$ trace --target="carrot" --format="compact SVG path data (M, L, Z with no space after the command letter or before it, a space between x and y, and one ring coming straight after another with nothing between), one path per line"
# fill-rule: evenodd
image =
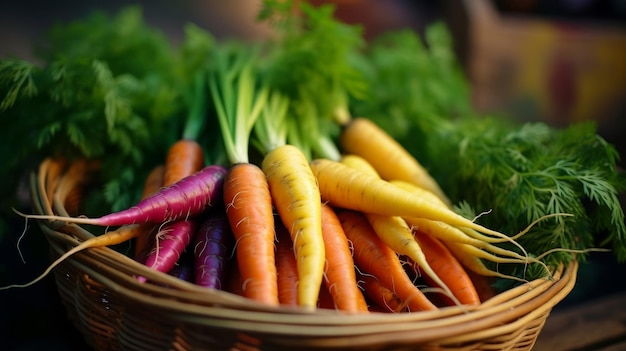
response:
M362 293L357 284L355 269L350 245L339 220L333 208L326 204L322 204L321 213L323 239L324 243L327 263L324 274L324 283L332 297L334 304L338 310L344 311L350 313L363 313L368 312L368 308Z
M453 293L445 283L430 266L428 261L422 249L416 240L410 227L402 217L397 216L381 215L373 213L365 213L365 216L375 232L387 245L399 255L406 256L418 264L426 275L441 288L448 297L453 300L455 299ZM370 165L368 161L358 156L354 155L350 157L343 157L341 163L378 178L379 176L376 170Z
M319 188L306 158L300 149L292 145L285 144L275 148L266 154L262 162L262 168L267 178L274 205L282 221L289 231L294 245L294 251L296 255L299 278L298 291L298 305L308 308L315 308L324 271L325 253L321 224L321 201Z
M397 179L393 179L388 182L393 184L403 189L411 192L418 196L419 196L434 203L434 204L438 204L444 207L451 208L435 194L430 191L423 188L415 184L402 180Z
M316 159L310 163L312 171L318 181L320 192L324 200L335 206L370 213L395 216L425 218L445 222L451 225L471 228L484 233L501 236L498 232L484 227L448 209L436 205L375 176L351 168L339 162L323 159Z
M275 233L274 229L275 223L269 186L264 173L258 166L250 163L242 163L232 166L228 171L224 185L224 200L227 215L236 243L236 252L239 269L245 287L243 296L272 305L279 305L274 246Z
M164 186L164 182L165 166L163 165L157 165L150 171L144 183L144 187L141 195L141 199L144 199L158 192L160 188Z
M60 158L53 158L49 157L44 159L40 165L39 175L44 177L40 181L40 185L42 189L46 189L46 194L48 199L51 200L55 191L59 181L63 173L68 166L67 160Z
M484 302L489 299L497 295L497 291L494 286L495 281L495 277L484 276L476 273L471 270L466 269L466 271L476 289L481 302Z
M222 202L223 181L226 170L222 165L208 165L200 171L173 184L142 200L134 206L123 210L95 218L81 217L69 217L53 215L40 215L24 214L14 210L25 218L38 219L44 219L64 221L70 223L84 224L100 226L119 226L128 224L143 223L147 222L160 223L166 222L195 215L214 205L214 202Z
M135 230L138 224L133 224L135 225L123 226L117 229L89 239L70 249L53 262L42 274L30 282L23 284L17 284L1 287L0 290L5 290L11 288L20 288L27 287L36 283L49 274L52 270L54 268L63 261L76 253L88 248L111 246L123 243L135 237L139 232Z
M202 148L195 140L187 139L181 139L171 145L166 156L165 164L165 168L163 176L163 186L169 186L182 179L202 169L204 165L204 152Z
M425 169L405 148L371 120L364 118L354 118L344 125L340 137L339 142L344 152L362 156L378 171L382 178L387 180L396 179L404 180L418 185L434 193L446 204L450 204L450 201L438 184Z
M164 165L157 165L149 173L144 183L144 187L142 191L141 199L143 199L159 191L159 190L163 185ZM155 225L146 223L139 226L137 230L142 230L142 233L138 234L135 239L134 254L135 259L140 260L144 253L149 243L149 237ZM142 263L143 259L141 259Z
M375 276L383 285L396 293L401 300L405 301L411 311L426 310L432 310L437 309L412 282L402 266L396 253L383 242L374 231L363 214L355 211L344 210L337 213L347 238L351 241L354 251L354 260L358 268L368 274Z
M176 265L180 257L191 241L191 239L198 227L198 218L183 218L171 222L167 222L157 233L155 237L156 239L151 251L148 254L143 265L160 272L167 273ZM138 277L138 281L145 282L145 277Z
M352 154L348 154L342 156L340 160L341 163L350 167L373 175L377 177L381 177L378 172L367 160L360 156Z
M480 299L472 281L461 264L445 245L435 238L416 229L414 233L416 239L423 251L429 265L447 286L454 295L456 301L452 301L453 304L475 305L480 303ZM440 283L431 279L429 275L424 278L435 286L441 287Z
M468 269L479 275L491 277L496 277L506 279L510 279L525 283L528 281L524 279L514 276L504 274L488 268L481 259L484 255L494 262L499 263L498 261L505 263L523 263L516 260L512 262L504 258L491 255L480 249L468 244L450 241L452 242L443 242L458 260Z
M400 299L392 290L384 286L375 276L357 271L357 277L359 284L367 298L372 303L368 308L369 311L398 313L403 312L408 312L408 305Z
M223 200L226 206L226 212L236 243L236 253L238 269L243 283L242 290L243 296L270 305L279 305L275 259L274 234L275 223L269 186L264 172L255 164L249 162L249 143L251 132L266 102L267 89L256 91L254 67L250 59L254 55L241 55L237 51L231 61L224 55L216 55L216 69L209 82L226 153L231 165L225 178Z
M87 186L93 177L91 177L93 171L99 167L100 162L84 159L79 159L70 164L67 170L58 182L53 196L62 199L62 204L69 214L78 213L80 201Z
M298 281L298 275L296 259L293 249L293 244L288 231L280 221L276 222L276 237L277 241L275 258L276 262L278 293L278 298L281 305L294 306L298 306L298 295L297 291Z
M198 285L209 288L223 290L226 285L226 278L230 264L230 257L232 253L234 245L234 238L226 215L224 209L220 209L207 214L207 216L201 218L200 224L192 239L193 257L192 265L194 273L194 277L193 282Z

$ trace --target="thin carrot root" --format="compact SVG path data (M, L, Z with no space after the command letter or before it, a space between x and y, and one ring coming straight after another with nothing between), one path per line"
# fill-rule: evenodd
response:
M560 252L577 253L582 254L592 252L611 252L611 250L610 249L598 248L576 249L558 248L553 248L535 257L535 259L540 260L547 256L548 255L553 253Z
M573 214L565 213L553 213L555 214L550 214L542 216L539 218L530 223L525 229L521 231L517 234L513 236L511 236L511 239L516 240L520 237L528 233L535 225L541 221L551 218L558 217L570 217L574 216Z
M57 266L65 260L76 253L88 248L92 248L99 247L117 245L133 238L139 233L135 230L138 225L130 225L118 229L90 239L85 241L66 252L52 263L48 267L42 274L29 282L24 284L16 284L0 287L0 290L5 290L13 288L23 288L28 287L40 281L44 278Z

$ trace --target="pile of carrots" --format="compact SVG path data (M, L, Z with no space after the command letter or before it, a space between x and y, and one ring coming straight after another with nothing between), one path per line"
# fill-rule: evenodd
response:
M334 122L340 131L338 137L324 145L326 154L311 152L321 133L305 138L304 121L288 117L297 97L288 97L267 84L256 70L254 54L239 56L222 51L214 56L214 70L200 76L198 95L212 100L209 115L216 115L226 162L210 162L193 129L188 128L146 179L141 200L129 209L95 218L80 216L67 217L23 214L26 218L51 219L112 229L71 249L56 261L39 277L27 284L0 288L29 286L42 278L61 261L81 250L132 242L134 259L157 271L174 275L210 289L220 289L271 306L294 306L308 310L326 308L348 313L432 311L448 305L476 305L493 294L488 282L494 277L521 280L489 269L484 260L505 264L542 264L528 255L514 239L526 232L504 234L457 214L450 200L423 166L393 138L369 119L344 116ZM195 126L206 113L192 109L188 125ZM150 285L148 278L137 276L138 281ZM81 183L79 171L74 184ZM72 189L72 182L62 189Z
M318 158L308 161L301 149L289 144L278 146L265 155L260 165L252 163L235 163L228 167L203 163L203 151L194 140L182 139L172 146L163 165L157 166L146 180L143 199L133 207L97 218L24 215L31 218L64 220L68 222L118 228L84 242L58 259L38 280L69 255L89 247L110 246L133 240L135 259L158 271L174 275L211 289L219 289L274 306L299 306L306 309L329 308L348 313L391 312L411 312L436 309L446 305L476 305L490 295L481 295L489 277L498 276L498 272L488 270L481 260L486 258L504 262L531 263L532 259L493 245L513 239L458 215L450 209L448 200L436 194L440 189L431 187L437 184L411 155L370 120L356 117L343 127L340 142L343 152L340 160ZM371 146L359 155L360 143ZM142 282L151 283L142 277L137 277Z

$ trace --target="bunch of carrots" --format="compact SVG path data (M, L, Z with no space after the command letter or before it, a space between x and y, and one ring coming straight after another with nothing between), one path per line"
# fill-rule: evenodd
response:
M350 313L419 311L435 309L446 304L477 304L482 302L475 284L477 277L501 276L498 272L487 269L480 259L490 259L496 262L531 264L539 261L499 247L494 243L513 241L510 237L479 225L455 213L433 179L407 151L367 118L357 118L342 126L339 160L324 158L308 159L302 147L286 143L288 131L288 99L265 88L257 88L252 60L224 55L218 63L223 66L211 76L209 85L222 130L223 139L230 165L206 164L203 150L193 138L186 136L171 146L163 165L157 165L146 180L142 200L126 210L95 218L24 215L29 218L62 220L67 222L117 228L80 244L58 259L37 281L68 256L89 247L110 246L133 240L135 259L160 272L174 274L208 288L228 291L265 304L299 306L309 309L332 308ZM255 145L262 156L259 163L249 162L249 145ZM144 277L136 277L140 281L149 283Z
M209 101L208 106L191 108L187 129L146 179L141 200L128 209L98 217L33 215L23 214L26 218L56 220L111 229L74 247L57 260L39 277L27 284L7 286L1 289L27 286L40 280L67 257L85 249L133 242L133 258L154 270L174 275L210 289L220 289L270 306L297 306L306 310L329 308L348 313L431 311L446 305L474 305L491 296L482 291L493 277L525 281L521 277L507 276L486 267L484 259L503 264L542 265L541 261L528 255L514 240L525 233L501 233L455 213L449 199L424 167L396 141L369 119L349 116L341 98L335 107L342 111L341 118L296 118L326 110L314 100L307 99L305 83L299 94L291 94L265 79L262 51L232 45L212 53L210 69L197 77L195 94ZM206 122L206 115L215 116L221 139L216 141L215 149L226 151L219 158L198 144L198 123ZM323 133L331 124L340 131L335 140ZM78 176L76 182L62 187L68 190L80 183ZM136 277L142 283L151 284L146 277ZM50 197L59 197L59 186ZM214 161L224 157L226 162Z

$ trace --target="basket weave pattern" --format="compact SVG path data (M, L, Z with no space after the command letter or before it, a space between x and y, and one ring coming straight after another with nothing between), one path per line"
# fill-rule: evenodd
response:
M572 290L576 280L577 262L558 269L551 280L538 279L502 293L475 307L448 307L435 311L396 314L376 313L365 315L345 315L329 310L305 312L296 308L278 308L268 307L229 293L202 288L162 273L155 272L112 248L95 248L76 253L54 269L55 279L64 305L70 318L93 348L99 350L393 350L531 350L552 308ZM40 226L49 243L51 258L55 259L93 234L79 226L55 221L42 222ZM31 188L36 211L46 214L66 214L58 201L51 205L40 182L33 181ZM138 283L136 276L145 276L152 283Z

